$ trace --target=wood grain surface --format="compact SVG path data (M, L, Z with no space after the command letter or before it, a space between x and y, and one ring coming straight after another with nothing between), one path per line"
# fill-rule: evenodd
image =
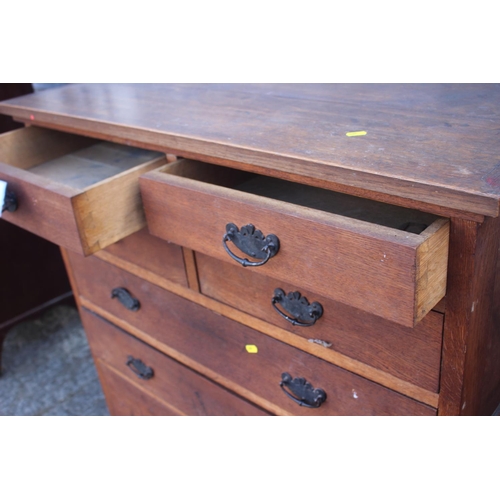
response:
M100 256L108 254L123 259L170 281L188 287L188 283L183 258L185 254L182 248L150 235L147 228L143 229L111 245L104 250L96 253Z
M407 396L437 408L438 404L438 394L401 379L389 373L384 369L379 369L342 354L332 349L327 349L283 328L277 326L202 294L197 291L175 283L139 266L106 252L99 252L96 257L116 268L127 272L124 276L131 275L127 279L127 283L131 283L134 288L147 289L147 285L140 281L144 280L160 289L152 294L154 303L162 294L162 290L166 290L230 319L311 354ZM172 353L172 349L158 342L153 337L123 320L118 320L103 308L96 305L80 295L78 299L85 303L85 307L116 324L121 328L130 331L143 340L168 355L187 363L185 359L177 358L180 354L176 352ZM72 269L68 259L66 259L69 275L73 276ZM71 277L73 289L78 290L75 279ZM196 370L201 371L210 377L210 373L205 372L198 366ZM107 276L104 270L102 276Z
M300 284L306 283L309 289L319 294L407 326L413 326L445 295L447 260L447 220L438 219L425 231L419 235L376 224L225 187L228 169L193 162L179 161L140 177L141 192L150 231L155 236L238 265L225 251L222 241L228 223L235 223L239 228L250 223L265 235L274 234L280 239L280 251L263 266L246 268L247 272L258 272L278 279ZM437 239L438 244L429 244L420 254L431 253L426 259L432 266L417 266L418 249L428 239ZM192 178L192 170L197 170L203 179L210 171L211 183ZM241 251L232 246L234 253L241 255ZM189 165L188 172L183 168Z
M168 160L160 153L104 143L95 144L92 139L35 127L29 127L0 135L0 180L5 180L18 199L18 209L14 212L5 212L3 216L6 220L61 246L87 255L95 252L144 227L146 223L139 190L138 179L141 175L164 164Z
M237 397L221 387L157 351L106 321L83 308L82 313L82 320L94 356L105 363L116 371L130 383L155 396L164 402L163 404L174 408L180 413L187 415L265 415L264 411ZM147 366L153 369L154 373L153 377L147 380L141 379L125 364L129 356L139 359ZM113 398L126 397L126 393L116 393Z
M149 325L147 332L127 323L115 315L104 312L104 317L109 321L130 332L135 336L245 398L272 413L281 415L436 415L436 410L333 365L257 332L173 295L171 315L165 318L160 331L153 332ZM329 396L327 403L316 409L303 408L288 399L278 387L283 369L295 376L303 376L315 386L323 388ZM82 305L98 314L99 307L82 297ZM257 345L258 351L257 355L248 354L245 345ZM189 322L179 319L184 315L189 316Z
M254 316L285 329L309 341L317 340L329 342L332 346L324 349L328 351L333 350L385 371L397 377L437 393L439 386L443 321L443 314L432 312L414 328L408 328L317 295L307 290L306 285L302 287L254 273L249 273L243 268L197 253L196 260L202 293ZM271 299L276 288L282 288L286 293L298 291L311 302L318 301L323 307L323 316L311 327L294 326L278 315L272 306Z
M80 298L81 304L134 335L139 331L139 338L156 348L155 341L167 346L167 354L272 413L309 415L406 414L431 415L435 413L433 409L295 348L217 314L205 308L141 280L93 257L84 258L68 253ZM279 389L282 371L289 371L295 376L303 376L316 386L322 386L332 396L329 403L314 411L302 408L289 400ZM109 294L116 285L126 288L142 305L138 311L130 311ZM259 352L255 357L246 351L245 345L258 345Z
M439 415L491 415L497 406L500 398L500 372L499 368L500 350L500 275L499 252L500 228L499 219L488 219L481 225L468 221L452 220L450 239L451 247L457 250L450 253L449 270L450 280L446 303L441 387L439 407Z
M0 104L0 112L49 127L71 130L84 135L113 137L118 142L134 141L152 149L176 153L189 158L206 160L302 182L382 200L388 195L394 203L412 205L416 202L457 212L495 216L499 214L500 182L497 130L493 124L499 119L500 86L496 84L485 85L445 84L348 84L148 84L84 84L67 86L13 99ZM366 136L348 137L346 133L366 130Z
M153 394L146 391L137 384L135 384L125 377L117 370L108 365L100 359L96 358L95 363L96 368L110 414L113 416L180 416L184 414L173 407Z

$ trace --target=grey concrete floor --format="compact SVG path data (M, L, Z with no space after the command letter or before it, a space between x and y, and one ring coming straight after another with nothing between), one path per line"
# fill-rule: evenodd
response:
M0 415L108 415L108 411L89 348L77 310L71 306L60 305L52 308L36 319L19 324L11 329L4 343L3 362L3 372L0 378Z

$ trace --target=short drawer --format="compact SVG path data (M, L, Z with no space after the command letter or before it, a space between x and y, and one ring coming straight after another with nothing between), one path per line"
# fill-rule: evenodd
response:
M7 189L13 201L1 216L6 220L61 246L84 255L89 255L144 227L145 223L138 182L139 176L167 162L164 154L36 127L27 127L0 135L0 180L7 182Z
M105 260L110 255L115 258L123 260L128 264L139 267L175 283L185 286L188 285L182 248L177 245L169 243L163 240L150 235L147 228L143 229L127 237L99 252L98 256Z
M163 345L172 356L181 356L212 378L269 411L280 414L321 415L435 415L435 409L411 399L258 332L248 327L224 317L99 260L95 257L83 258L73 254L69 256L79 294L89 303L88 307L103 310L121 324L130 325ZM294 378L303 378L314 387L326 391L327 401L318 408L306 408L300 406L289 398L280 387L283 373L288 373ZM109 295L113 286L125 287L131 296L139 302L140 308L133 311Z
M141 176L141 190L150 232L159 237L231 263L247 266L247 272L261 273L270 277L303 285L318 294L409 327L419 322L445 294L448 251L449 221L432 215L281 180L187 160L181 160Z
M257 273L249 273L242 269L197 252L196 259L201 293L316 343L391 374L401 379L436 393L439 387L443 322L444 315L431 311L415 328L409 328L321 296L304 288ZM320 305L321 316L315 316L314 301ZM301 325L291 324L294 319ZM285 291L285 296L281 295L279 290ZM289 318L285 319L277 310Z
M111 403L111 411L115 408L122 414L154 414L213 415L266 415L264 411L236 396L184 366L159 352L90 312L82 309L82 320L93 354L97 361L97 365L106 397ZM126 386L136 388L131 395Z

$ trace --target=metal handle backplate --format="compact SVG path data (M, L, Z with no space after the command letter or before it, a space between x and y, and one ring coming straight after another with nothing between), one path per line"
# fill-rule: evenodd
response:
M314 302L310 304L307 298L303 296L297 291L286 294L284 290L278 287L274 292L271 303L276 311L285 319L295 326L301 326L306 327L314 325L319 318L323 315L323 308L321 304L317 302ZM279 309L275 304L279 304L288 314L286 314Z
M263 265L278 253L280 244L279 239L276 235L272 234L265 236L251 224L242 227L241 230L233 223L227 223L226 230L222 242L226 251L233 259L244 267L251 266L255 267ZM237 248L250 257L261 260L251 261L246 258L239 257L230 250L227 244L230 240Z
M305 378L293 378L290 374L286 372L282 374L282 378L280 385L283 391L288 397L301 406L309 408L319 408L326 400L326 392L320 388L314 388L311 383L307 382ZM285 388L286 387L291 392L288 392Z

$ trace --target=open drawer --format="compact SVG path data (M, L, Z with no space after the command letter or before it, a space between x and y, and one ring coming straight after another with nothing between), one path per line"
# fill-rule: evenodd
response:
M9 202L2 214L6 220L61 246L85 255L91 254L146 226L138 183L138 176L166 163L164 154L36 127L27 127L0 135L0 180L7 182Z
M154 235L205 254L247 267L249 272L257 272L298 286L332 299L407 326L414 326L445 296L449 233L449 221L429 214L272 178L189 160L180 160L142 176L140 180L142 197L150 232Z

